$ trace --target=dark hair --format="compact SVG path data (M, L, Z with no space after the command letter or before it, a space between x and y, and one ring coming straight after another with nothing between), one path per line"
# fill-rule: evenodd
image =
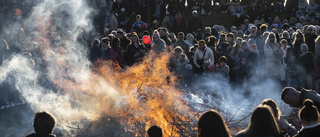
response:
M124 32L122 31L117 31L117 35L118 34L124 35Z
M319 114L318 109L314 106L314 102L312 100L308 99L307 99L303 101L304 106L300 109L299 113L299 117L301 121L302 120L309 122L316 121L318 121Z
M224 56L222 56L219 58L219 62L224 62L224 63L228 62L228 59Z
M49 113L44 111L42 112L37 112L34 117L34 121L33 126L36 133L41 134L48 134L52 133L53 129L55 126L56 122L54 116L53 116Z
M162 137L163 135L161 127L155 125L155 126L150 127L147 132L149 137Z
M201 43L206 43L206 41L204 40L200 40L199 39L198 44Z
M98 46L100 46L100 42L99 39L95 38L91 44L90 48L100 47Z
M183 52L182 48L179 46L178 46L174 48L174 53L179 52Z
M260 27L260 31L267 30L268 29L268 25L266 24L262 24Z
M294 46L299 46L301 45L297 45L295 44L300 44L305 43L305 38L304 34L300 31L297 31L297 32L294 39L293 43L292 44L294 49L296 47ZM301 41L297 41L297 36L300 35L301 35L302 39L301 37Z
M266 99L264 100L263 100L261 104L264 105L268 105L272 109L274 113L273 113L275 118L278 119L280 119L281 113L276 102L274 100L270 99Z
M282 39L280 42L280 44L285 43L287 44L288 43L286 39Z
M216 111L211 109L203 114L200 118L198 122L198 137L207 137L211 136L216 137L230 137L229 130L223 119L223 117Z
M184 35L182 36L186 35L182 32L178 32L178 36L180 35Z
M227 33L227 37L232 37L230 38L235 39L234 36L234 34L233 33L229 33L228 35Z
M284 100L284 98L289 91L290 90L295 90L295 88L291 87L285 87L281 92L281 99Z
M280 133L279 134L279 129L273 115L270 107L265 105L266 106L260 106L256 107L254 111L252 113L250 122L247 128L240 132L241 133L246 132L248 137L252 137L256 135L270 135L275 137L279 137Z

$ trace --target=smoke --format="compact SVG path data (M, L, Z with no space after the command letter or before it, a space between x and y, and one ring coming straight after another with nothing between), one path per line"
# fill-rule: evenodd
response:
M188 99L193 107L199 112L203 112L209 109L215 109L220 112L228 123L230 128L235 128L244 127L248 125L250 119L250 115L253 110L265 99L270 98L276 101L283 114L289 114L291 110L287 104L283 103L280 95L282 88L281 83L275 81L275 80L264 78L265 75L262 70L261 72L250 79L245 81L242 85L237 86L230 84L229 80L218 74L207 74L209 75L204 77L202 76L197 78L194 83L191 89L194 92L189 92Z
M6 133L12 136L24 136L32 131L32 118L34 113L38 111L47 111L51 113L56 117L57 123L56 132L66 136L76 136L77 132L91 122L97 120L110 112L123 109L127 106L131 105L137 101L130 96L126 96L119 92L114 83L110 82L109 77L104 77L91 71L91 64L88 58L88 47L77 39L82 35L81 29L87 32L93 30L91 14L93 11L84 0L44 0L34 6L29 16L14 23L13 27L7 27L3 32L6 36L6 40L10 43L10 53L2 54L9 51L9 50L0 50L3 59L0 69L0 83L8 82L10 86L16 89L20 93L16 96L29 105L31 112L24 112L18 111L9 113L18 113L22 114L21 125L26 126L22 128L14 124L14 129L23 129L18 131L8 132ZM279 104L280 100L280 88L278 84L271 80L253 79L247 82L241 87L232 87L227 80L220 79L213 75L205 78L201 77L197 80L185 99L195 111L205 111L210 108L216 108L225 116L236 115L235 119L240 119L250 113L263 99L268 98L275 99ZM143 94L154 94L150 100L146 100L142 103L141 110L148 107L148 103L155 103L160 98L165 89L153 91L153 89L146 84L142 89L151 89L145 91L138 88L130 91L123 91L135 95L139 100L143 100ZM141 75L134 73L126 76L132 75L147 82L152 80L149 74ZM129 111L133 116L142 118L151 113L133 112ZM166 83L167 81L160 81L167 77L161 75L163 79L157 79L152 83ZM166 102L158 102L159 106L165 108L169 106ZM180 107L179 113L186 113L185 108ZM128 85L141 85L132 80ZM180 100L171 96L165 96L170 100ZM154 68L154 73L165 68ZM180 97L179 93L172 92L171 94ZM0 128L5 129L6 125L1 123ZM177 101L175 106L183 106ZM161 59L158 63L164 63ZM23 30L19 29L21 24ZM154 115L151 117L156 117L159 115ZM104 73L110 73L109 70ZM173 107L168 109L177 109ZM162 117L170 119L167 116ZM142 70L136 69L137 72ZM13 115L10 119L14 119ZM147 69L149 66L142 69Z
M90 74L90 62L87 57L88 55L88 46L77 41L81 34L81 30L87 31L92 30L91 19L90 15L92 11L88 6L84 0L72 0L68 1L60 0L45 0L38 3L33 8L28 18L17 20L12 26L8 26L2 33L6 35L6 39L11 47L7 50L3 48L1 52L7 54L2 54L2 63L0 67L0 83L8 82L10 86L18 90L19 94L15 98L19 98L30 106L33 113L26 113L27 116L23 116L22 121L29 131L21 130L19 132L7 133L7 135L16 136L24 136L28 133L32 132L32 123L30 123L34 113L38 111L47 111L53 114L56 118L58 122L57 127L61 133L66 135L71 133L69 126L79 125L80 120L92 120L97 118L98 114L94 107L92 107L88 104L81 104L73 95L80 95L81 91L66 91L60 87L67 86L65 81L71 81L76 85L80 85L88 82ZM103 87L110 90L107 94L112 93L112 89L104 83ZM95 103L93 101L84 103ZM24 113L22 112L13 112L16 113ZM74 106L81 105L77 107Z

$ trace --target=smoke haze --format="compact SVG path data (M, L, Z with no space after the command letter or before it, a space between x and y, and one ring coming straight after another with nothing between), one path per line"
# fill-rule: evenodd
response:
M157 100L158 95L152 95L152 99L148 100L143 98L142 94L159 94L171 88L163 89L158 89L147 84L142 86L143 91L139 91L139 85L137 89L128 88L128 91L121 91L111 79L111 74L99 74L91 71L92 65L88 59L89 47L76 40L81 34L80 29L88 32L94 29L92 25L92 13L95 11L89 7L84 0L45 0L38 3L32 10L29 16L18 21L11 27L6 27L2 33L6 35L7 41L15 41L10 46L10 55L7 50L0 50L3 57L0 69L0 83L8 83L8 85L18 91L17 98L28 104L32 111L31 112L27 109L21 109L25 112L17 111L8 113L19 113L21 118L20 124L16 125L12 124L12 129L7 131L5 136L24 136L33 131L32 126L32 119L35 112L40 111L47 111L53 114L56 118L58 123L55 132L65 136L76 136L78 133L85 134L78 129L85 128L89 122L95 121L106 115L112 115L111 112L120 112L113 115L121 114L122 110L135 103L139 106L141 102L142 109L147 108L149 103ZM171 101L175 99L172 110L176 109L182 115L189 111L178 101L183 99L189 102L188 106L195 112L202 112L212 108L217 109L226 118L236 114L235 121L247 116L264 98L272 98L282 107L280 96L281 87L276 83L271 80L267 80L261 79L259 75L247 82L241 87L232 87L227 80L219 79L214 75L208 77L197 80L189 90L187 90L183 96L179 91L174 92L165 99ZM138 75L135 71L151 72L147 68L152 68L154 72L163 71L164 74L159 74L161 79L152 82L152 77L144 79L153 83L165 83L166 76L172 73L164 71L167 68L158 68L150 66L146 67L142 67L136 66L136 68L126 70L128 74L119 76L131 76L135 78L142 79L150 74ZM147 115L152 115L147 111L132 112L133 117L143 118ZM0 123L0 129L6 129L8 123ZM102 69L101 73L113 73L108 69ZM131 84L141 85L133 81L127 83L129 88ZM167 60L164 59L157 62L164 64ZM242 123L236 123L242 125L246 125L248 119ZM151 124L159 122L155 120L152 122L145 122ZM19 22L24 30L20 31ZM159 101L160 107L164 102ZM15 119L13 118L18 115L12 115L11 119ZM16 39L23 39L22 43ZM0 109L0 113L5 112ZM187 115L195 114L191 112ZM196 121L192 121L195 126ZM133 95L136 99L132 99Z

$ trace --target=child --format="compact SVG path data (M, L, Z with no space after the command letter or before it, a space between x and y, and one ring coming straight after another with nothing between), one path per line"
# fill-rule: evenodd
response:
M224 56L223 56L219 58L219 63L220 63L217 67L217 69L216 69L218 73L222 74L225 78L230 79L229 76L229 74L230 70L228 64L227 66L228 59Z

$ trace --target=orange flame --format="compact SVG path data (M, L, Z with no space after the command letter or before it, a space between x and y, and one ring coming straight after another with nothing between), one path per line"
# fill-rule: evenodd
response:
M195 114L188 106L187 102L183 100L184 95L178 88L177 78L168 70L169 55L168 53L158 54L151 53L142 63L127 69L126 71L120 72L116 69L112 69L112 64L109 62L100 62L98 67L94 68L97 73L92 72L90 80L85 83L79 83L68 81L62 81L55 83L66 91L82 91L82 93L73 94L75 100L79 100L83 104L94 104L95 111L104 113L109 116L120 117L120 122L124 127L126 132L130 132L135 133L136 136L145 136L147 129L153 125L158 125L163 128L164 136L179 136L180 134L195 133L195 123L192 124L191 128L185 123L190 123L194 122L190 118L194 116ZM113 87L117 91L117 95L113 96L108 96L102 93L104 92L108 92L109 88L103 89L101 83L107 83ZM97 113L94 119L99 118L101 115Z

